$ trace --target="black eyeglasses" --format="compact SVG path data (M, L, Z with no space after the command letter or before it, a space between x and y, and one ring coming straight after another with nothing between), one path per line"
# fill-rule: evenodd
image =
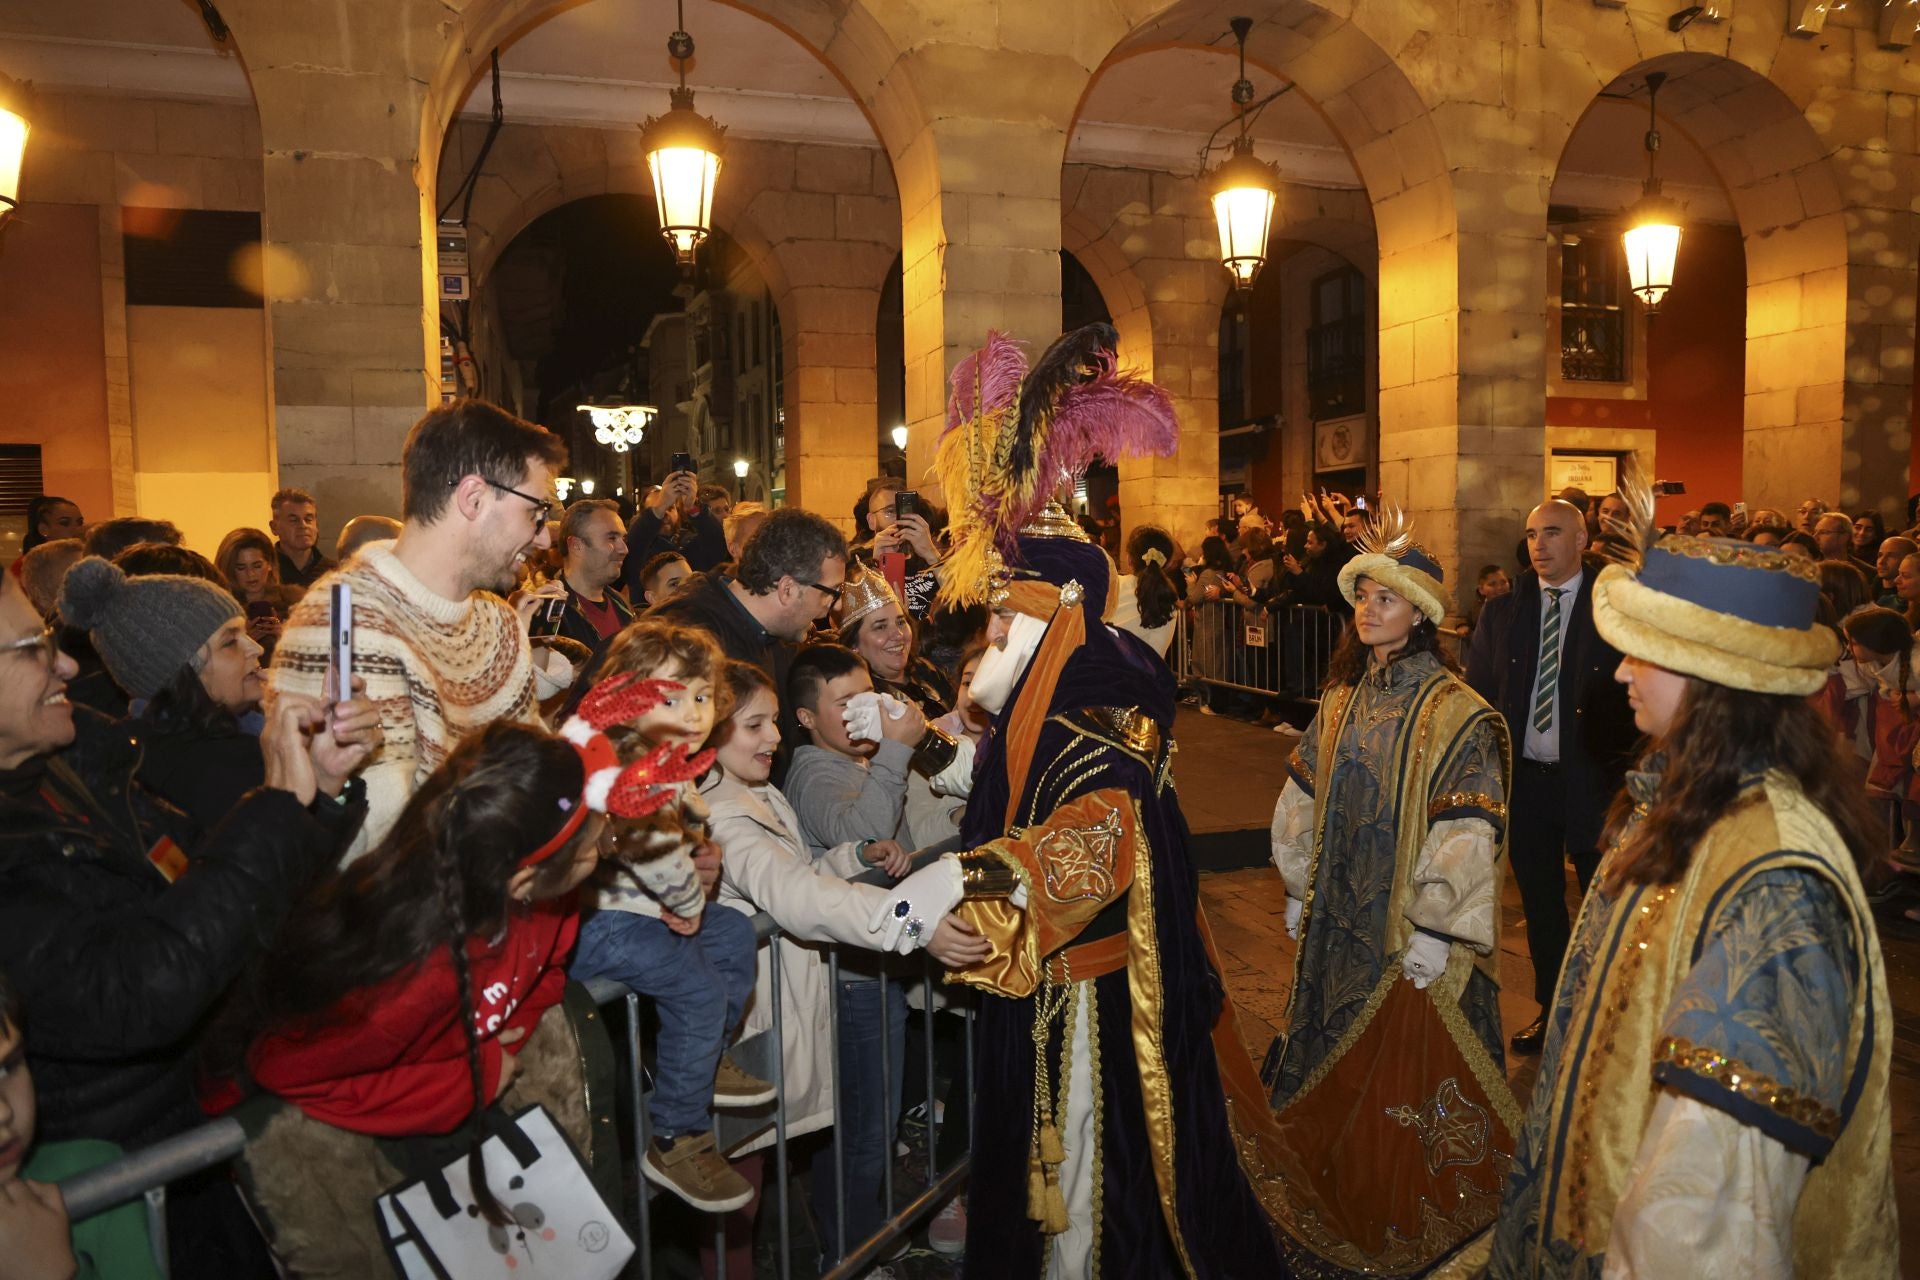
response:
M493 488L520 498L532 504L536 526L546 523L556 503L551 500L544 500L525 493L515 488L486 479L486 483Z
M830 601L830 607L837 607L841 600L843 593L842 588L832 587L816 582L799 582L799 585L813 588L827 595Z

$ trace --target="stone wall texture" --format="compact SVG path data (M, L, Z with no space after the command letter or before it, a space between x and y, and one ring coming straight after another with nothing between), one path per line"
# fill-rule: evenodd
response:
M1363 261L1377 284L1378 478L1449 566L1507 558L1517 516L1540 497L1547 360L1547 197L1569 136L1598 95L1635 89L1651 69L1668 72L1662 112L1708 153L1728 191L1747 250L1744 496L1751 505L1791 506L1807 492L1895 513L1906 499L1914 350L1916 63L1902 36L1851 7L1828 12L1822 31L1796 37L1781 6L1741 0L1675 34L1650 0L1326 0L1057 0L739 0L819 56L873 125L871 148L736 141L723 174L715 220L752 256L779 305L788 363L789 500L838 513L875 464L874 315L893 256L902 258L910 475L925 469L943 415L946 373L994 327L1043 343L1059 324L1059 249L1070 249L1092 270L1134 360L1170 389L1183 429L1177 457L1129 464L1121 478L1125 515L1191 529L1216 503L1217 318L1227 288L1201 183L1188 174L1065 163L1080 105L1104 67L1169 46L1220 49L1228 16L1255 17L1248 57L1312 103L1352 159L1360 191L1288 190L1276 231ZM394 505L398 440L438 390L431 230L439 194L464 168L476 131L452 112L499 42L565 6L560 0L224 0L256 96L255 112L187 103L63 99L55 141L28 171L57 200L126 203L149 183L197 204L261 209L267 242L278 465L288 483L325 481L323 500L367 510ZM502 134L473 205L477 278L513 234L547 209L583 194L647 190L636 130L511 126ZM109 325L108 361L124 360L124 326Z

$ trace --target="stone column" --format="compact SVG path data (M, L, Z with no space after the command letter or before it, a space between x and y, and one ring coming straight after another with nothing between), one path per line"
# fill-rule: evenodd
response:
M1068 127L1091 70L1085 52L1071 52L1076 25L1043 6L1002 5L997 12L959 14L950 30L933 24L911 34L908 62L923 121L893 155L901 207L909 477L919 477L930 463L945 414L948 372L984 341L990 327L1031 343L1035 354L1060 332L1061 170Z
M418 0L340 0L338 4L290 6L271 0L226 0L222 7L248 65L261 119L265 194L263 232L272 352L272 376L281 482L311 488L322 512L323 539L353 514L399 512L399 454L406 431L438 394L437 295L432 244L434 155L422 155L422 112L444 34L445 8Z

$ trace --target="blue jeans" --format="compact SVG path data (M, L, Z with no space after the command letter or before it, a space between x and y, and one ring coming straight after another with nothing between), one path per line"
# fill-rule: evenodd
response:
M668 1139L712 1129L710 1115L716 1066L731 1029L737 1027L755 982L756 944L751 920L739 911L709 903L703 912L699 931L687 938L674 933L658 918L609 908L584 915L569 975L579 981L604 976L654 1000L659 1020L654 1091L648 1108L654 1136Z
M813 1166L813 1197L825 1255L831 1260L872 1235L892 1210L882 1202L884 1168L893 1157L894 1134L901 1110L908 1008L904 982L889 979L883 1006L878 980L841 977L837 992L840 1089L837 1113L844 1164L846 1243L838 1241L833 1153L831 1145L823 1148ZM880 1043L886 1036L888 1075L883 1082Z

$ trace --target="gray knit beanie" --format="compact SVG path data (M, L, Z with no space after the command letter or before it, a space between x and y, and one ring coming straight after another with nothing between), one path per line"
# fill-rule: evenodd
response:
M63 581L58 609L63 621L86 631L112 678L134 698L150 698L171 682L226 621L244 615L236 599L219 585L201 579L173 575L127 576L118 566L97 556L78 560Z

